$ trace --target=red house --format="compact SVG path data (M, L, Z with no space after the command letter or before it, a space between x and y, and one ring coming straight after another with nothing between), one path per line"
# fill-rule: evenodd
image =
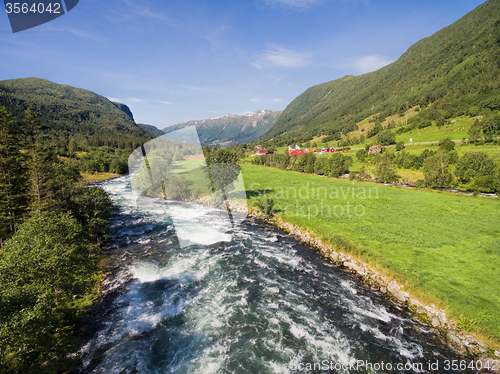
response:
M264 155L268 154L268 151L264 149L260 148L258 149L257 149L253 156L257 156Z
M293 149L289 150L289 155L292 156L299 156L305 153L309 153L308 149L306 148L305 150L295 149Z

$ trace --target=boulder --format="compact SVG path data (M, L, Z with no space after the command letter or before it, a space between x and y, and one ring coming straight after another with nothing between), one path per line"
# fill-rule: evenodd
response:
M439 318L437 316L433 316L435 317L432 317L431 322L432 327L438 328L441 324Z
M421 314L427 315L427 311L426 308L421 305L419 305L417 309L416 314L423 315Z
M450 333L449 337L450 345L459 352L464 353L466 352L465 346L464 345L460 339L455 335Z
M347 268L348 268L353 272L358 272L360 270L359 266L354 263L350 261L347 261L342 264Z
M398 293L400 289L400 287L394 282L390 282L387 286L387 290L393 294Z

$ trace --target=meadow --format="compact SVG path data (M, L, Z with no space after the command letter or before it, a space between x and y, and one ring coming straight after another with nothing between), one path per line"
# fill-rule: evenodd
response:
M498 273L500 269L500 200L492 198L473 197L445 192L419 190L360 182L347 181L251 165L241 165L250 206L257 199L263 200L265 195L274 198L275 214L288 222L300 226L331 245L339 242L338 237L349 243L340 251L347 252L404 285L406 291L426 304L433 303L444 310L464 328L476 333L483 341L500 348L500 289L498 285Z

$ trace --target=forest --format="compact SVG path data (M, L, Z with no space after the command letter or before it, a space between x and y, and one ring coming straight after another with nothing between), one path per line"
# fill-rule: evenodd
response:
M49 141L41 135L39 119L29 109L24 113L23 127L16 126L16 119L5 108L0 107L0 279L0 366L2 373L53 373L73 366L78 358L75 354L81 345L81 340L75 335L75 323L88 312L93 302L98 296L102 276L99 266L101 246L108 238L108 221L115 208L107 193L99 187L85 185L81 176L81 170L111 170L118 173L124 173L129 150L106 147L97 148L90 146L83 151L73 139L66 143ZM79 158L75 157L79 153L84 154Z

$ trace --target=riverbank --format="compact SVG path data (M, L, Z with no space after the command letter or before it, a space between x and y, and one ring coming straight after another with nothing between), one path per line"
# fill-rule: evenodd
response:
M270 217L256 209L248 208L240 202L230 199L227 203L231 211L247 215L261 222L272 225L294 236L296 240L311 247L323 256L327 260L358 279L366 287L384 294L388 299L399 307L407 310L413 319L426 326L442 338L444 342L461 354L471 356L481 361L483 367L494 367L500 359L500 352L482 343L472 335L467 333L457 326L456 321L448 318L445 310L437 308L434 304L426 305L403 290L404 287L389 277L382 274L365 262L326 244L305 229L285 221L278 217ZM210 198L199 198L193 202L205 205L211 205ZM218 208L225 208L223 205Z
M445 310L439 309L434 305L426 306L406 292L402 290L402 286L375 270L366 263L347 254L333 249L304 229L275 217L269 217L256 210L250 210L247 215L258 220L275 226L294 236L298 240L316 250L327 260L359 279L363 285L384 294L394 303L408 310L413 319L429 327L446 341L446 343L461 354L470 355L477 359L481 359L485 363L490 359L500 359L500 352L487 347L471 335L466 333L458 327L456 322L448 318ZM243 207L233 200L230 204L231 208L241 212Z
M437 305L436 310L447 310L449 318L490 346L498 349L499 343L497 331L499 322L497 305L499 301L495 267L498 262L497 230L499 219L497 199L475 197L435 191L419 191L359 182L351 182L287 172L263 167L242 165L243 172L250 204L265 195L274 199L276 215L282 220L307 232L333 248L340 246L343 253L356 259L361 258L374 269L404 286L404 290L425 305Z

